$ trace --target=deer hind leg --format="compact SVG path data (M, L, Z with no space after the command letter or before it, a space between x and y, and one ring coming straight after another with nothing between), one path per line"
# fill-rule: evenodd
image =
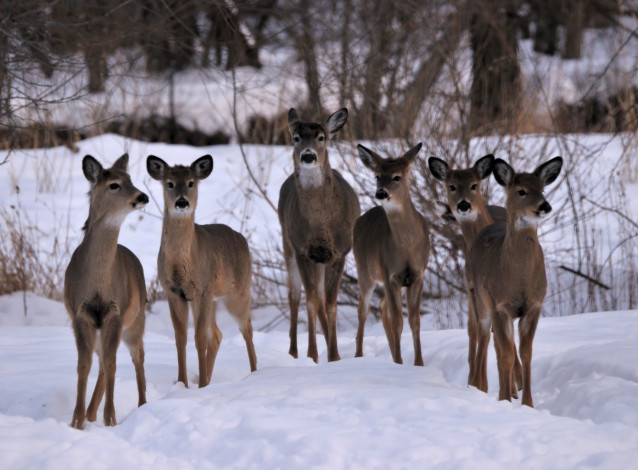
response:
M374 291L374 282L367 279L363 280L361 274L359 274L359 289L358 312L358 324L356 338L356 350L355 357L363 357L363 342L365 325L369 311L369 304Z
M104 371L105 393L104 418L104 422L106 426L116 426L114 402L114 388L116 368L116 355L122 334L122 323L119 309L115 304L111 303L104 318L100 336L101 342L101 363Z
M327 312L328 328L329 335L328 340L328 361L336 361L341 359L338 351L337 330L337 302L340 284L345 263L345 257L335 261L335 263L327 267L325 274L326 284L325 303Z
M506 400L511 401L512 395L511 387L515 353L514 335L512 318L506 307L502 304L498 304L493 312L492 324L499 372L499 400Z
M168 289L167 294L171 318L174 329L177 354L178 364L178 376L177 381L183 383L185 387L188 387L188 382L186 360L187 329L188 325L188 302L169 290Z
M534 303L527 311L519 321L520 352L522 363L522 375L523 389L522 404L533 408L533 402L531 390L531 371L532 345L541 310L541 303Z
M389 311L389 318L390 334L392 337L392 341L390 345L393 359L396 364L403 364L401 353L401 337L403 326L403 318L401 296L401 287L394 283L386 282L386 300ZM389 333L386 329L386 335Z
M288 297L290 312L290 328L289 333L290 343L289 354L295 358L298 358L297 336L298 314L301 296L301 276L296 259L291 249L284 245L284 252L285 260L288 271Z
M414 366L423 366L424 364L422 355L420 335L420 326L421 302L423 287L423 279L419 277L407 289L408 321L412 332L414 352L415 357L414 362Z
M253 332L251 319L250 300L250 293L248 292L241 295L236 299L228 296L225 301L228 311L235 317L239 324L239 327L245 342L247 350L251 371L252 372L256 371L257 367L257 362L254 344L253 341Z
M142 308L138 313L132 325L123 331L123 340L129 351L135 369L138 394L138 407L146 403L146 384L144 366L144 362L145 356L143 338L145 322L145 316Z

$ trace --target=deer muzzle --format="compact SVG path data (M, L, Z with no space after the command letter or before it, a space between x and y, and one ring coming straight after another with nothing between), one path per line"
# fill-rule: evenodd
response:
M311 152L305 152L301 154L300 158L302 163L307 164L312 164L316 162L317 161L317 157L315 153Z
M539 206L538 210L538 214L541 215L545 215L552 211L552 207L551 206L547 201L545 201Z
M375 198L380 200L389 199L389 194L383 189L379 189L376 191Z
M178 209L183 210L188 208L189 207L189 203L188 200L182 197L181 197L176 200L175 205L176 209Z
M467 213L471 211L471 205L468 201L464 200L463 200L458 203L457 207L457 211L462 214L463 214Z
M134 209L139 209L143 207L147 204L148 204L149 200L148 196L144 193L140 193L135 200L133 204Z

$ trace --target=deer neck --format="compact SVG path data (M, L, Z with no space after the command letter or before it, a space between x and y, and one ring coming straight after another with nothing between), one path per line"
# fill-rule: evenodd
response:
M392 238L399 246L407 244L410 244L408 240L414 235L414 227L420 225L419 215L411 200L409 198L406 200L388 204L383 206L390 228Z
M165 210L163 218L163 222L161 246L166 258L174 260L190 257L193 248L193 244L195 237L195 230L194 213L183 217L178 217L172 216Z
M103 218L90 222L85 227L85 235L81 245L82 247L82 257L85 261L82 276L84 277L83 282L88 284L101 286L108 284L104 281L110 278L115 265L116 255L120 226L114 224Z
M333 200L330 196L334 190L334 182L331 169L328 163L314 168L308 168L298 167L295 172L295 179L298 192L300 196L298 201L303 212L309 214Z
M503 246L505 256L512 256L519 259L527 258L530 253L536 251L540 246L537 235L537 224L522 222L518 216L510 216L508 211L506 226L505 238Z
M489 213L482 199L479 204L477 204L476 214L472 219L468 218L460 221L459 226L463 235L466 245L469 249L480 232L487 226L493 223L494 221L492 217Z

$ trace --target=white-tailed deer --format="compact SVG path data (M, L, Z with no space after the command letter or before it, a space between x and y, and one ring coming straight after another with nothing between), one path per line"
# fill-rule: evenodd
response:
M491 332L491 322L488 314L482 309L477 309L475 296L470 273L470 266L467 257L477 235L487 226L495 222L506 222L506 210L501 206L486 206L481 189L481 182L491 174L494 163L494 156L489 154L477 160L471 168L452 170L444 160L432 156L428 161L429 169L435 178L445 183L446 187L449 214L440 214L444 217L452 216L458 224L465 242L464 254L466 259L465 270L466 287L468 299L468 330L469 344L468 361L469 365L468 384L486 392L488 388L487 375L487 354ZM515 381L521 386L521 365L516 355L515 366ZM514 396L517 397L517 387L513 387Z
M347 121L348 113L345 107L330 115L325 124L301 121L295 109L290 109L288 115L288 126L293 139L293 153L294 171L281 186L278 207L278 215L282 230L284 256L288 274L288 294L290 310L290 354L297 358L297 325L302 283L305 291L308 320L308 356L318 363L318 354L316 340L316 320L318 316L326 340L328 361L339 360L336 329L337 317L337 297L346 257L352 246L352 230L354 222L360 213L360 206L356 193L337 171L330 167L327 148L328 139L340 130Z
M477 308L487 310L491 319L499 373L499 400L512 400L512 375L516 356L513 321L519 319L520 356L522 362L523 404L533 407L531 388L531 370L532 344L546 291L547 283L543 253L537 237L537 223L553 209L543 195L544 187L556 180L561 170L563 161L559 156L539 166L533 173L516 173L511 166L501 159L495 161L493 170L496 181L506 189L507 222L489 225L475 239L468 257L477 301Z
M78 376L76 404L71 424L74 428L83 429L85 419L91 422L96 420L97 410L105 392L104 421L107 426L116 426L114 402L114 386L116 366L116 352L122 337L130 352L135 369L138 389L138 407L146 403L143 338L147 297L146 288L142 266L137 258L131 251L117 243L121 225L127 214L148 204L148 197L133 185L127 172L128 158L126 153L116 161L111 168L105 170L96 159L89 155L85 156L82 162L83 173L91 185L89 215L83 228L85 233L83 241L74 252L65 273L64 300L67 311L71 317L78 354L77 372ZM98 379L87 411L85 407L87 380L92 364L92 356L94 350L98 353L99 363Z
M250 253L246 239L228 226L221 224L198 225L193 221L198 200L198 183L210 175L213 169L213 158L208 154L196 160L189 166L178 165L170 166L160 158L151 155L147 159L147 171L151 177L161 182L163 187L164 209L161 243L158 258L158 278L168 298L171 319L174 327L178 361L178 380L188 387L186 352L189 302L191 304L199 369L199 388L210 384L215 360L223 336L216 322L216 300L223 299L228 311L237 321L246 344L251 371L255 371L257 363L252 337L250 285L252 273Z
M414 347L415 365L423 366L420 338L420 319L424 274L430 251L429 229L424 217L415 209L410 197L410 170L421 147L420 143L396 159L386 159L361 145L357 145L359 156L365 166L374 171L377 183L375 197L382 205L371 208L355 222L353 246L357 269L360 294L358 308L358 325L355 357L363 357L363 340L365 324L373 291L377 284L383 284L385 294L380 306L382 321L393 359L397 363L402 364L400 339L403 327L402 288L407 288L407 301L408 319L412 333Z

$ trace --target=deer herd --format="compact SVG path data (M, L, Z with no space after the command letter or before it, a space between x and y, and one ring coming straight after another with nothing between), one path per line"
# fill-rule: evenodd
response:
M423 366L420 338L421 298L430 248L428 224L410 198L410 173L422 144L417 144L401 156L385 158L360 144L357 148L358 157L376 179L375 199L380 203L362 215L357 194L340 173L329 166L327 141L345 125L349 112L342 107L322 123L301 121L294 108L288 112L288 126L293 142L294 171L281 186L278 205L290 311L290 355L297 358L297 323L303 285L308 321L307 356L318 362L316 335L317 317L325 339L328 361L340 360L337 342L337 299L347 254L353 250L359 286L358 320L355 357L363 356L364 327L375 287L382 287L382 296L378 306L393 361L402 364L401 337L403 326L403 291L406 295L407 317L412 334L415 365ZM537 235L537 223L553 209L543 195L543 188L556 180L563 165L559 156L540 165L531 173L517 172L506 162L487 154L467 169L453 169L444 161L433 156L427 161L432 176L446 185L447 203L438 204L441 218L455 222L465 241L465 279L468 302L468 385L487 392L487 349L493 331L499 378L499 400L512 400L522 388L522 404L532 407L531 378L532 345L547 286L543 253ZM64 277L64 302L70 316L78 353L76 405L70 425L82 430L85 420L93 422L104 394L104 424L115 426L114 390L117 349L122 338L128 348L135 368L139 407L146 402L143 340L147 294L142 266L134 253L117 243L120 228L127 214L148 204L148 196L134 186L127 171L128 155L124 154L108 170L89 154L82 160L82 170L90 185L89 215L83 228L84 238L72 256ZM245 342L251 371L257 368L251 321L251 259L248 243L242 235L224 224L199 225L194 222L200 181L211 175L214 160L208 154L187 165L171 165L151 154L146 163L148 174L162 185L164 201L162 233L158 257L158 278L168 300L177 351L178 381L188 386L186 351L189 305L192 313L199 370L199 387L209 385L223 334L216 323L216 302L222 299L228 312L236 319ZM492 174L505 191L505 208L485 204L480 184ZM93 351L100 361L97 380L88 408L84 404ZM513 320L518 319L520 361L516 351Z

